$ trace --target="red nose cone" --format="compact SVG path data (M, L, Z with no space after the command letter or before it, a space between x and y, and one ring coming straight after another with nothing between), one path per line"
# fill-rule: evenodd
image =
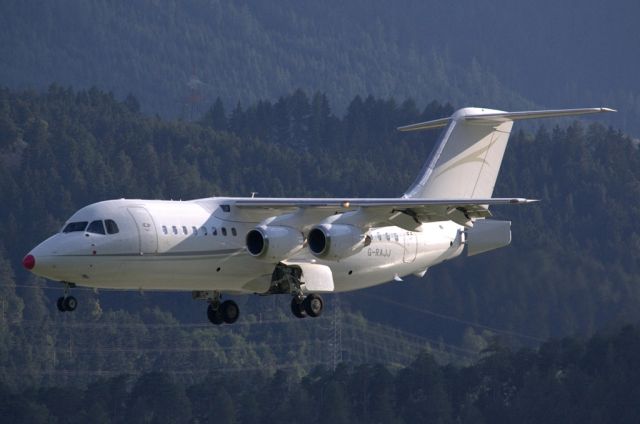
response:
M28 270L32 270L34 268L35 264L35 260L34 256L29 254L30 255L25 256L25 257L22 262L23 266Z

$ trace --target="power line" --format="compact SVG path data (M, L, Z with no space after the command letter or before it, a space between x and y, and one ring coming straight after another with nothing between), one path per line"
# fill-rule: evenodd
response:
M295 364L272 365L253 367L222 367L205 369L199 368L184 370L178 370L164 369L160 371L175 375L196 375L200 376L210 372L236 372L265 371L265 367L269 369L289 369L301 367L306 368L310 368L321 365L328 365L322 361L314 361L312 362L299 362ZM30 370L23 373L33 375L62 375L75 376L79 375L102 376L133 375L138 375L149 371L131 372L126 372L121 369L117 370L98 370L76 369L67 369L57 370L51 369L49 370ZM3 374L11 374L15 372L15 369L3 367L0 370Z
M425 308L419 308L379 296L366 293L361 293L361 295L376 299L387 303L402 307L406 309L440 318L446 320L468 325L479 328L490 330L494 332L517 337L533 340L539 342L544 342L545 340L537 337L514 331L502 329L484 324L467 320L460 318L435 312Z
M379 296L366 293L360 293L361 295L401 307L405 309L437 317L438 318L472 326L478 328L486 329L497 333L532 340L538 342L544 342L545 340L541 338L510 330L503 329L485 324L464 319L453 316L440 313L424 308L420 308ZM40 286L15 284L16 285L0 285L6 287L14 287L51 290L60 290L61 287ZM268 324L275 323L280 323L285 322L280 320L266 320L252 323L240 322L238 324L252 325L260 323ZM93 291L93 288L79 287L73 289L78 290ZM198 326L208 327L208 324L186 324ZM108 289L106 291L112 291Z

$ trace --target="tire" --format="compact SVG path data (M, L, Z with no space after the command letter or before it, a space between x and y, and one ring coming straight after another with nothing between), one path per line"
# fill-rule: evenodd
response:
M291 303L291 310L294 316L298 318L304 318L308 315L307 314L303 306L303 302L299 302L299 300L295 297L293 297Z
M224 321L220 307L214 307L214 305L210 303L208 306L207 311L207 316L210 322L215 325L219 325L223 323Z
M70 311L71 312L75 310L77 308L78 302L75 297L71 296L69 296L63 299L63 306L66 311Z
M222 303L219 308L224 322L228 324L232 324L236 322L239 317L240 313L238 305L233 300L227 300Z
M60 312L65 312L66 310L64 304L64 297L59 297L57 300L56 304L57 308Z
M322 313L324 304L322 298L318 295L313 293L308 295L304 301L303 306L308 316L313 317L319 317Z

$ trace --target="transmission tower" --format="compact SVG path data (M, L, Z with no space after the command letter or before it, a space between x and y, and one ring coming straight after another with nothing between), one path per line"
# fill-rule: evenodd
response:
M342 316L340 304L340 300L339 295L335 294L333 301L333 322L332 347L332 367L335 371L339 363L343 362L342 337Z

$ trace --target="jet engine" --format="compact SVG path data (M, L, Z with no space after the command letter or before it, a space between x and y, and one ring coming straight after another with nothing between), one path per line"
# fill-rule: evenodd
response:
M249 253L255 257L264 260L280 261L288 258L293 255L303 247L304 241L303 234L293 228L282 226L260 226L248 231L246 238L246 246Z
M371 242L371 238L367 236L358 228L351 225L339 224L322 224L311 229L308 235L308 244L311 251L315 256L328 259L336 260L354 255Z

